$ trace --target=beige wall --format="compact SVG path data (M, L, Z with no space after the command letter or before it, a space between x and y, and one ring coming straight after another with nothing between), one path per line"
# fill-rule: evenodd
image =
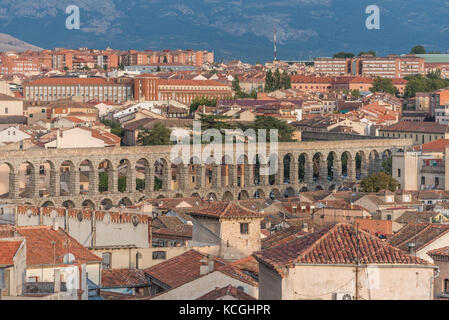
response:
M225 220L221 220L220 237L222 240L222 246L226 248L229 247L235 248L235 250L226 252L226 256L223 256L224 259L240 259L261 250L260 225L260 219L227 219ZM249 233L247 234L241 234L240 229L240 223L248 223Z
M13 115L22 116L23 114L23 101L19 100L14 101L4 100L0 100L0 115L4 115L9 116Z
M231 285L235 287L241 286L246 289L245 292L250 295L256 298L258 297L258 288L228 276L225 274L218 271L215 271L188 283L157 296L152 300L194 300L211 291L218 287L222 288Z
M260 299L305 300L330 300L335 299L335 293L349 293L354 297L356 293L356 270L354 266L318 265L303 265L288 269L288 275L283 278L266 268L260 276L259 282L260 290ZM358 270L358 299L363 300L426 300L433 299L433 283L434 269L430 267L425 268L414 266L397 265L374 266L361 266ZM281 282L282 294L279 294L279 282Z

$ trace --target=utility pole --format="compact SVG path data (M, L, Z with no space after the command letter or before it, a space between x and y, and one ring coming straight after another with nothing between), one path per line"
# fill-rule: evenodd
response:
M274 27L274 61L277 61L277 40L276 31L276 27Z

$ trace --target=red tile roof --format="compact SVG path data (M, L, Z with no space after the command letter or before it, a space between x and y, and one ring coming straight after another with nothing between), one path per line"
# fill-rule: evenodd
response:
M415 243L415 250L419 250L449 232L449 225L436 224L430 223L408 223L395 234L391 237L387 239L388 243L405 251L408 250L407 244L411 242Z
M282 274L281 268L290 266L296 263L307 264L355 264L357 255L361 264L413 264L428 265L428 262L419 258L409 255L368 233L363 231L359 231L359 246L358 255L356 249L357 245L356 229L351 225L344 223L340 223L330 227L324 228L317 232L302 237L284 244L264 250L254 254L255 258L260 262L265 264L276 270Z
M63 258L65 254L70 253L75 256L75 261L79 263L102 262L101 258L95 255L73 238L61 229L54 231L51 227L43 226L35 226L33 227L21 227L17 228L17 232L26 238L27 248L27 266L54 265L54 261L57 264L63 264ZM55 246L51 245L54 240ZM55 250L56 257L54 257L54 248Z
M263 216L260 213L252 211L246 208L235 202L231 201L232 202L218 202L208 203L203 207L187 213L193 216L200 216L224 219L229 218L259 218Z
M427 152L442 152L444 153L447 146L448 148L449 144L449 139L439 139L423 144L424 145L419 145L414 147L414 150L418 151Z
M449 246L447 246L445 247L439 248L428 251L427 254L430 256L436 256L445 257L449 257Z
M177 287L201 277L200 272L201 260L205 260L206 256L194 250L191 250L187 252L151 267L144 270L147 274L170 287L171 289ZM214 268L215 270L220 266L226 265L223 261L214 258Z
M101 275L102 279L101 280L102 288L124 288L141 287L145 287L149 285L149 283L144 271L136 269L115 269L113 270L102 270Z
M292 226L292 227L276 232L261 240L262 244L262 249L266 249L280 245L291 241L301 237L307 234L306 232L302 231L302 227L298 226Z
M232 286L233 285L229 285L226 287L220 288L218 287L215 289L196 299L197 300L222 300L221 298L225 297L226 296L231 296L236 299L239 300L256 300L255 298L247 294L243 291Z
M381 128L381 131L404 132L412 132L435 133L439 133L441 134L447 132L448 126L433 122L416 122L402 121L387 127Z
M15 256L17 251L20 247L23 241L24 240L0 240L0 265L13 265L14 261L13 260Z
M117 85L117 78L109 78L111 79L97 77L91 78L67 77L60 77L56 78L43 78L32 81L25 85L31 86L38 85L79 85L77 84L86 85Z

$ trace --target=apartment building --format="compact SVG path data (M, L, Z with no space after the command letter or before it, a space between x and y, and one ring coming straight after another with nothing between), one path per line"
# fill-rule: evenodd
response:
M135 100L142 101L167 101L174 100L186 104L190 104L195 98L208 97L206 98L224 99L231 98L233 93L231 87L228 85L214 81L206 80L172 80L162 79L156 76L148 74L144 74L134 78L134 94Z
M325 75L332 76L346 75L351 73L351 69L352 59L340 58L318 58L314 60L315 68L316 73Z
M75 78L65 77L63 78L44 78L29 82L24 85L24 98L28 101L54 101L64 99L71 99L86 102L94 99L100 102L107 101L112 101L117 103L133 99L133 80L126 78Z
M6 56L2 58L1 57L0 73L10 74L17 73L32 73L39 72L41 67L38 58L28 57L20 57L16 55L12 55L10 56Z

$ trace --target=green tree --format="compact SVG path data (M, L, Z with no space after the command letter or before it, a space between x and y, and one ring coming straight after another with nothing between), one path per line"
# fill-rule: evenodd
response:
M163 63L168 63L168 61L167 56L164 56Z
M361 192L377 192L381 190L389 190L393 192L396 191L399 185L398 181L394 179L391 175L389 175L384 172L378 172L380 173L375 173L365 178L361 182Z
M352 91L350 92L353 97L358 98L361 96L360 91L357 89L352 89L354 90L350 90Z
M335 54L334 54L333 58L353 58L355 55L353 53L347 52L345 52L341 51L343 52L339 52Z
M151 130L145 129L139 133L137 141L144 146L153 145L171 145L172 143L170 139L171 130L164 125L160 123L156 123Z
M276 69L275 73L274 74L274 91L281 89L281 84L282 86L281 79L281 74L279 70L280 69Z
M119 123L112 121L104 119L105 120L101 120L102 123L110 128L111 133L121 138L125 137L124 136L124 130Z
M371 92L386 92L394 95L398 93L398 89L394 86L391 79L377 77L375 81L374 79L373 85L370 89Z
M404 78L408 81L405 89L404 96L406 98L410 98L415 96L417 92L431 92L449 86L449 80L441 79L441 71L438 70L431 72L426 76L428 77L419 74L411 76Z
M154 186L154 191L158 191L162 189L163 185L163 181L159 178L155 176L154 183L155 181Z
M426 54L426 50L425 50L424 46L420 45L417 45L413 47L410 52L412 54Z
M239 82L239 78L237 75L234 78L233 82L232 80L232 90L236 92L236 93L241 92L241 88Z
M145 188L145 180L143 179L136 178L136 189L139 190L144 190Z
M156 69L156 72L161 72L161 69L159 65L158 65Z
M68 71L69 69L68 65L67 67L66 65L64 68L65 71Z
M286 72L283 72L282 76L281 77L281 87L284 89L291 89L291 79L290 75Z
M294 129L286 122L270 116L256 116L255 122L248 124L241 124L240 126L243 130L250 129L254 129L257 135L259 129L263 129L267 130L266 133L267 137L267 141L270 141L270 130L278 130L278 142L290 142L294 141L293 136Z
M202 98L194 98L191 104L189 109L190 113L191 113L195 112L198 108L198 107L203 105L205 106L216 107L218 100L216 99L211 99L204 97L200 97Z
M267 71L266 75L265 88L265 92L271 92L275 90L274 87L274 78L271 69Z
M390 156L382 161L382 166L383 170L382 171L390 175L392 175L392 157Z
M376 57L376 52L372 50L369 51L365 52L363 52L363 51L358 54L358 58L359 57L363 55L368 54L375 56L373 57Z

